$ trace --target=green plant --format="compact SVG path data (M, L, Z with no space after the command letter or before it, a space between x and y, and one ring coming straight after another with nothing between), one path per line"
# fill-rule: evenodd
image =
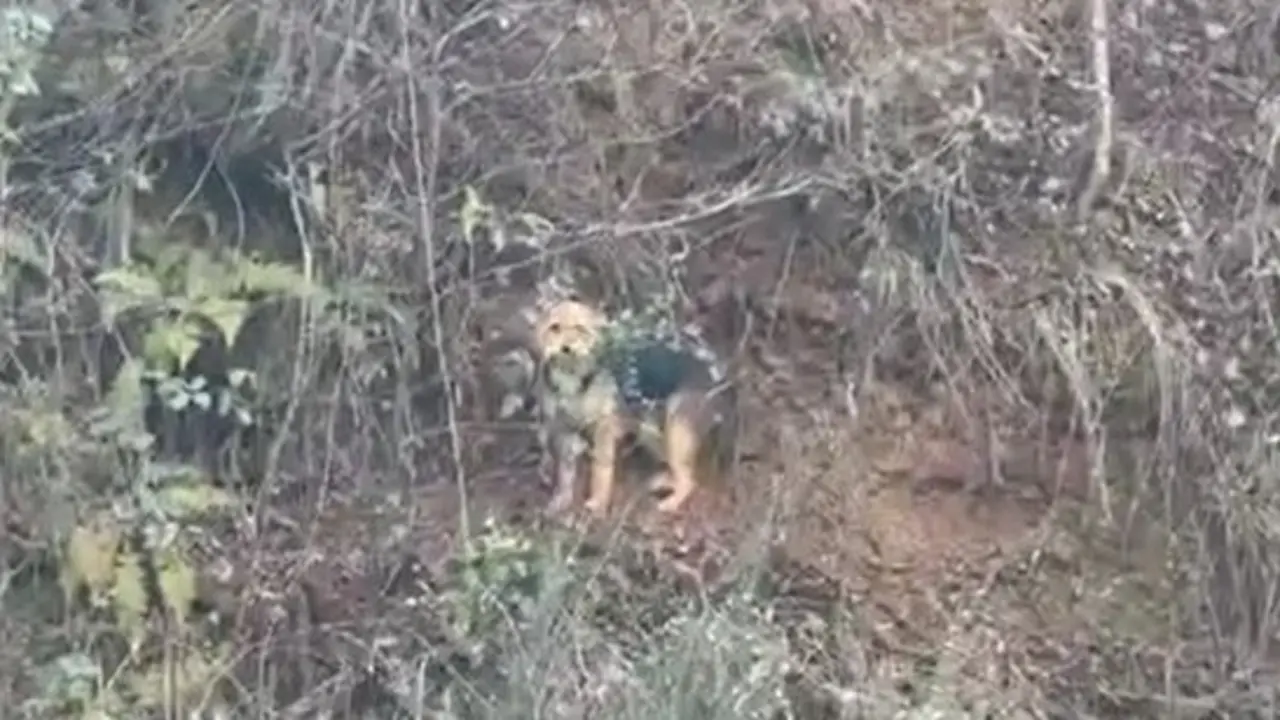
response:
M456 216L463 241L469 246L474 246L483 239L497 252L502 252L508 245L515 244L538 248L545 246L547 237L553 229L551 222L538 214L526 211L509 213L487 201L475 187L468 185L463 187L463 199Z
M456 586L447 593L452 628L457 637L473 643L472 652L478 653L494 632L512 617L527 617L533 604L538 600L549 570L560 564L571 564L570 557L557 562L553 549L542 546L529 535L514 528L503 526L490 517L459 558Z
M199 565L193 553L200 536L196 529L202 518L233 508L238 499L194 466L154 461L149 450L155 441L143 420L149 391L171 411L210 411L244 426L253 420L243 392L253 383L253 372L244 368L225 368L226 384L187 371L202 342L234 345L255 302L274 298L313 299L316 286L292 267L234 255L219 255L173 242L125 266L106 271L97 278L104 315L111 324L140 333L140 356L126 361L112 379L109 392L90 414L91 423L78 423L55 401L51 387L35 382L8 391L14 411L1 418L8 470L62 478L65 493L46 493L47 504L62 518L36 530L51 537L57 550L58 571L68 613L76 616L83 600L92 617L106 620L107 635L120 638L125 652L117 657L71 647L41 666L38 679L44 693L29 711L79 712L82 716L123 717L139 710L162 708L176 695L188 708L203 701L197 696L215 681L225 660L225 650L185 641L158 660L143 648L179 637L196 640L192 608L199 596Z
M618 717L721 718L770 718L789 717L785 682L793 662L787 642L774 618L750 596L738 595L705 610L680 614L658 629L633 667L636 690L625 695L625 706L616 710Z
M41 91L33 75L42 57L42 50L52 35L53 27L48 17L26 8L10 7L0 12L0 140L9 141L17 140L8 123L10 112L18 99L38 95Z
M232 419L241 426L252 425L253 419L244 397L254 383L254 372L247 368L225 368L227 383L213 383L211 378L186 372L202 343L215 342L229 349L234 346L256 299L314 299L320 288L299 271L283 263L262 261L233 253L221 258L203 249L171 243L133 263L101 273L97 279L104 317L112 324L132 323L142 328L141 358L129 359L119 371L112 385L112 399L99 417L99 432L117 431L138 440L145 386L150 386L167 409L180 412L192 407Z
M140 712L159 712L178 704L192 710L192 716L200 716L200 709L206 709L217 704L217 695L208 691L223 674L230 655L227 645L185 648L170 662L158 662L132 667L123 667L109 675L91 655L78 651L68 652L40 666L35 674L40 695L25 700L18 708L29 717L74 717L86 720L113 720L137 717Z
M103 313L108 322L115 323L133 318L141 321L147 328L144 337L144 356L150 369L184 368L199 348L202 337L211 329L219 333L228 347L234 344L256 297L308 299L315 296L319 288L297 270L283 263L262 261L236 254L220 258L203 249L174 244L163 248L149 258L101 273L96 280L102 294Z
M67 645L38 667L34 680L43 691L23 708L32 713L74 712L83 717L127 717L131 710L154 706L155 688L166 687L157 678L157 661L141 650L150 642L161 638L154 630L164 628L164 637L189 636L195 628L191 610L198 597L198 564L191 552L199 536L195 529L201 518L232 508L237 501L230 492L214 486L207 475L190 466L150 462L132 448L114 443L120 438L95 436L57 404L50 385L32 382L15 388L0 386L8 411L0 419L6 473L13 473L9 490L22 499L34 539L46 539L53 546L68 619L79 618L82 606L90 613L92 633L69 635ZM183 644L165 662L216 667L213 651Z

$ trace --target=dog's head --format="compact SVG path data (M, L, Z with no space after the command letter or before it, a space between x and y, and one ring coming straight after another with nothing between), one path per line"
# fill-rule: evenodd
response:
M593 363L595 352L607 325L607 317L601 312L584 303L574 300L558 301L545 308L535 326L535 341L539 355L543 362L569 369L587 370Z

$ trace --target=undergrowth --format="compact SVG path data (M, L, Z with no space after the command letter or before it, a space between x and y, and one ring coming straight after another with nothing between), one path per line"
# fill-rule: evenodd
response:
M1279 64L1275 10L1251 0L1159 7L1128 2L926 3L714 2L698 4L304 2L278 6L211 0L193 4L17 3L0 15L0 698L21 717L893 718L962 717L1274 717L1276 670L1280 296L1274 156L1280 120L1269 82ZM531 519L541 496L528 461L527 364L495 367L528 349L524 313L538 298L569 291L605 306L624 326L701 327L730 360L750 412L730 507L707 525L657 535L620 520L599 533ZM910 560L895 563L870 528L883 526ZM975 551L967 541L981 530L1000 540ZM973 496L963 513L943 498Z

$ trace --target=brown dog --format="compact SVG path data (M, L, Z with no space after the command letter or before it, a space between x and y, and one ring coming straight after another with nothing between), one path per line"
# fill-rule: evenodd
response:
M535 343L541 366L539 381L539 406L543 419L543 446L555 466L555 494L550 507L554 513L568 508L575 500L578 461L590 449L590 491L585 507L597 515L607 511L615 487L618 449L629 438L666 464L669 494L658 506L662 512L677 512L705 479L713 461L716 473L723 473L737 436L735 393L713 353L693 337L617 336L607 316L587 304L570 299L547 306L535 325Z

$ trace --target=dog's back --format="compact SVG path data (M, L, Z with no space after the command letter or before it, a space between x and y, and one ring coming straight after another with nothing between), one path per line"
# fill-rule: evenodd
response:
M605 364L617 383L625 410L633 417L639 433L647 433L654 440L661 436L672 403L680 403L680 409L703 439L704 461L712 463L715 475L723 475L730 467L734 458L739 430L738 391L725 362L699 335L687 328L678 334L650 337L613 347L606 353Z

